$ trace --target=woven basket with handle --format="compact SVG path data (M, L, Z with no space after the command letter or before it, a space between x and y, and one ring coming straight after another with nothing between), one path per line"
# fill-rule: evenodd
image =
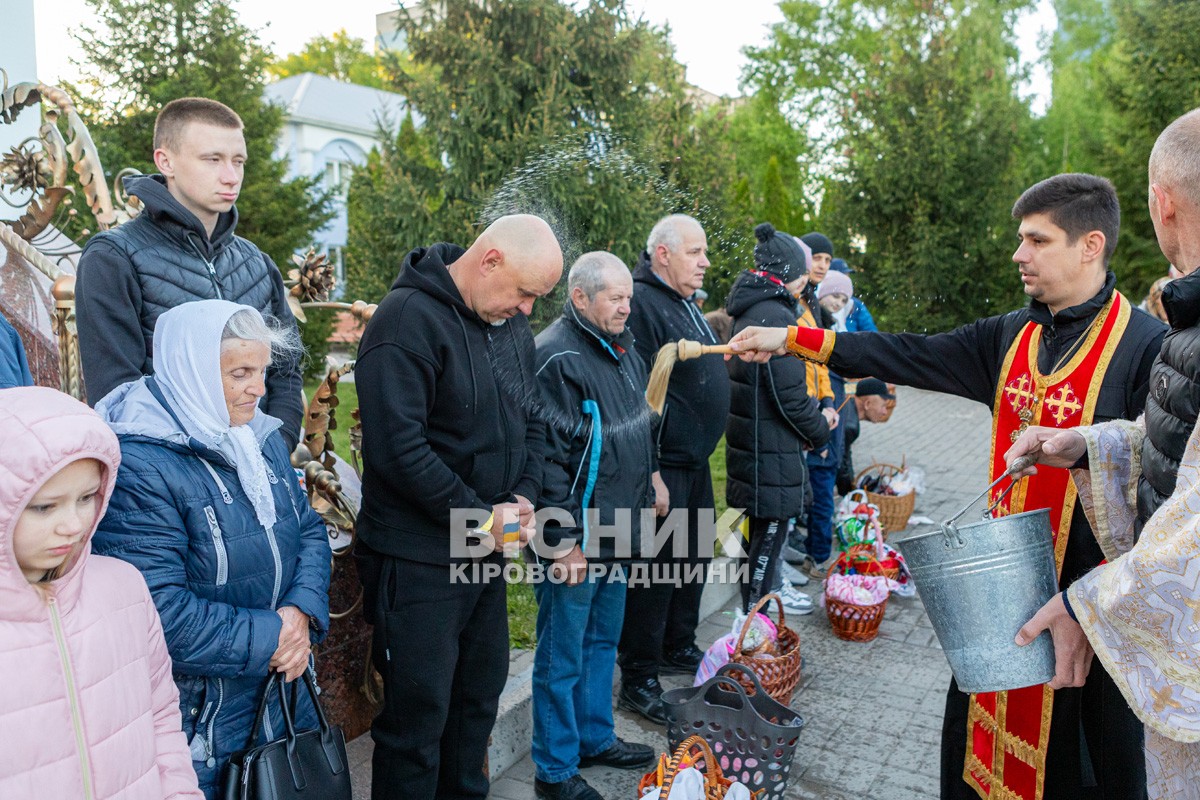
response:
M853 565L856 572L863 575L879 575L895 581L899 581L900 573L899 566L885 567L879 560L875 544L870 542L852 545L832 563L827 571L827 575L838 574L847 574L849 565Z
M887 604L887 599L876 605L861 606L842 602L826 595L825 599L826 611L834 634L839 638L847 641L868 642L877 637Z
M827 616L831 624L833 632L838 638L849 641L865 642L873 640L877 636L890 594L880 603L871 605L860 605L848 603L834 598L826 591L824 598ZM855 567L860 575L877 575L895 578L899 573L898 569L885 571L879 563L874 545L856 545L842 557L849 555L851 551L856 551L856 556L863 560L857 561ZM830 569L829 576L841 571L837 568L844 562L839 559ZM871 563L877 569L871 570ZM897 575L886 574L894 571Z
M869 502L879 507L879 521L884 534L885 542L888 533L895 533L904 530L915 507L916 491L903 495L886 495L865 490ZM884 477L894 477L905 470L903 459L901 466L878 463L859 471L855 479L855 486L859 486L860 481L869 473L877 472Z
M801 659L799 634L787 626L782 602L776 594L767 594L758 601L748 614L731 657L731 662L745 665L755 673L763 687L772 698L784 705L788 705L800 678ZM750 655L742 652L743 641L749 630L753 618L773 598L778 611L777 636L774 652ZM754 692L756 688L744 681L739 681L750 692Z
M638 797L644 797L645 792L657 785L661 788L657 796L660 800L668 798L676 776L680 770L680 764L686 760L704 775L704 800L723 800L732 781L725 778L714 754L707 742L701 736L692 736L680 743L667 763L660 777L657 769L646 774L641 780L638 787ZM759 800L763 794L761 790L750 794L754 800Z

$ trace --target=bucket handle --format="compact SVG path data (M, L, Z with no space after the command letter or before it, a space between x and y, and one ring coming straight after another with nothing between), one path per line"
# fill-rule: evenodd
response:
M965 543L960 532L954 523L973 506L1007 477L1013 476L1036 463L1036 457L1032 455L1025 455L1014 460L1007 470L958 512L942 524L941 531L946 541L947 546L956 549L964 547ZM986 520L993 510L1002 502L1018 483L1017 479L1013 478L1009 485L983 513Z

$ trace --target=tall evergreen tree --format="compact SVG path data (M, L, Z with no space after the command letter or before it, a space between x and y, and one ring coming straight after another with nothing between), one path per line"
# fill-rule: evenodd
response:
M569 258L587 249L608 249L632 264L654 220L691 202L680 191L681 154L692 118L679 67L663 32L630 17L622 0L596 0L576 7L559 0L447 0L420 5L423 14L400 13L408 49L404 58L391 59L393 86L408 98L420 123L419 132L401 133L414 147L392 142L382 148L352 182L349 267L362 291L377 291L392 280L405 252L438 238L468 244L479 225L504 212L527 211L547 215L562 237ZM552 300L536 306L539 317L560 312Z
M415 126L411 114L406 114L396 134L389 131L385 120L379 136L380 143L368 156L367 163L353 171L347 203L349 235L346 253L347 288L350 296L377 303L387 292L397 274L402 256L413 248L441 240L463 241L471 234L462 212L448 207L443 185L446 170L434 153L428 139ZM457 230L446 223L460 219L460 226Z
M791 232L795 230L793 223L793 207L791 198L784 184L778 157L772 155L768 158L766 168L763 172L761 188L762 199L760 216L763 220L771 222L777 229Z
M1168 267L1158 247L1147 205L1147 166L1151 149L1160 132L1178 116L1200 106L1200 54L1195 45L1195 31L1200 29L1200 4L1173 0L1141 0L1116 4L1116 39L1109 69L1108 91L1117 112L1106 132L1106 145L1115 156L1112 176L1117 186L1122 208L1122 229L1116 257L1128 277L1122 285L1133 297L1141 297L1152 281L1166 273Z
M797 235L807 232L809 223L815 215L815 205L808 196L809 168L814 160L806 132L785 115L779 97L767 87L760 87L752 96L738 105L729 116L725 134L737 172L750 177L752 184L760 187L758 201L765 206L754 208L755 215ZM774 189L787 203L786 215L775 222L777 212L769 210L767 185L777 181L782 190ZM767 173L777 173L777 177Z
M1027 4L1018 0L929 0L914 4L883 0L796 1L782 4L785 21L774 26L768 46L751 50L750 85L769 88L792 103L792 112L823 130L824 169L828 174L820 224L846 255L851 243L862 247L860 274L882 325L898 329L938 330L1011 307L1018 295L1010 260L1012 223L1007 212L1024 183L1029 112L1015 92L1019 77L1018 56L1011 32L1016 13Z

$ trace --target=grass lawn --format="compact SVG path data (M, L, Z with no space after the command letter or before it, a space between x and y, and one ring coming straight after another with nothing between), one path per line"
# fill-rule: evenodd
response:
M510 647L519 649L532 650L536 643L535 629L537 610L537 606L532 585L527 583L513 582L507 586L507 600L509 623Z
M714 486L714 500L715 514L718 520L727 508L725 493L727 476L725 439L723 435L709 459L710 469Z
M508 586L508 605L511 648L532 649L536 643L535 626L537 607L532 586L524 583L513 583ZM349 431L354 422L350 414L359 406L354 383L341 381L338 385L338 404L335 410L337 427L331 431L335 450L343 459L350 460ZM710 459L714 488L716 512L718 519L726 508L725 497L726 472L724 439L722 439ZM317 382L306 386L306 396L311 400L318 386Z
M350 459L349 431L355 423L351 415L358 407L358 400L354 383L342 381L338 383L337 392L338 402L334 415L337 425L331 432L334 443L334 451L349 463ZM305 386L305 395L307 400L311 401L320 383L314 382Z

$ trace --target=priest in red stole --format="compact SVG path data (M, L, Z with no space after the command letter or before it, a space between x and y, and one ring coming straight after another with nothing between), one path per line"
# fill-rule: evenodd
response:
M1115 275L1108 268L1119 230L1119 204L1110 181L1084 174L1062 174L1040 182L1023 193L1013 208L1020 244L1013 255L1029 306L939 334L836 333L819 329L776 330L748 328L731 341L741 358L761 360L783 351L824 364L847 377L870 376L918 388L949 393L987 403L993 414L990 472L993 480L1005 470L1004 454L1020 433L1032 425L1068 428L1116 419L1134 420L1144 408L1151 366L1166 330L1162 323L1137 309L1115 289ZM944 800L1077 800L1140 800L1146 795L1142 726L1104 669L1093 668L1084 687L1054 691L1046 685L968 696L952 680L947 699L942 738L941 796ZM1002 515L1048 507L1061 588L1065 588L1105 558L1089 529L1067 469L1043 468L1021 484L994 513Z

